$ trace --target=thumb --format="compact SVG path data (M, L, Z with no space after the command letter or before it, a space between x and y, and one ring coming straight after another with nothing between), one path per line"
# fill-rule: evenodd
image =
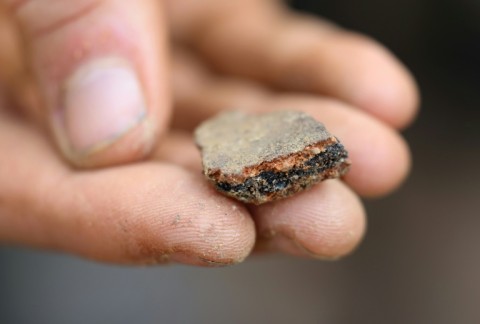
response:
M50 127L63 155L75 165L85 167L105 166L137 160L148 154L160 132L166 128L170 111L167 68L166 30L159 2L155 0L132 1L112 0L76 0L72 1L54 0L0 0L5 2L15 15L26 39L30 63L44 100L42 115Z

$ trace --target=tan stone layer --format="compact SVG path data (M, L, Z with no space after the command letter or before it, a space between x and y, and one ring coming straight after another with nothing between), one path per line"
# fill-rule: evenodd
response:
M241 174L223 174L220 169L208 170L203 170L208 177L216 182L226 182L232 185L241 184L247 179L256 176L265 171L283 172L288 171L294 168L302 168L305 162L324 151L325 151L328 146L340 142L333 136L326 140L307 146L301 151L276 158L270 161L265 161L257 165L249 166L245 167ZM348 160L344 163L350 164Z

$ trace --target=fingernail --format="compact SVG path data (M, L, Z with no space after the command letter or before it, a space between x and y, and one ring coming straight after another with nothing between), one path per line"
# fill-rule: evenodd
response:
M95 151L100 150L114 142L142 121L146 115L146 103L138 76L132 66L125 60L117 58L96 59L77 69L67 81L64 88L63 99L57 116L57 134L60 138L61 145L72 155L77 156L87 155Z

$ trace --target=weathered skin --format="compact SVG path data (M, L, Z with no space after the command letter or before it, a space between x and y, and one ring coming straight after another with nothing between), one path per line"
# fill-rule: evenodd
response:
M348 171L350 165L348 154L341 143L326 130L323 125L304 113L292 111L281 111L260 115L247 115L236 111L225 113L207 121L198 127L195 133L196 141L202 152L204 173L220 192L247 203L259 204L287 197L325 179L340 177Z

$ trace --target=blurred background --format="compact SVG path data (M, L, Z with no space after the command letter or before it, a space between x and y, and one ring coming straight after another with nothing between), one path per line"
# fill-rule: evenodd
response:
M267 323L480 323L480 139L480 2L473 0L409 0L397 1L297 0L289 2L293 8L324 16L344 26L371 35L389 47L415 73L422 92L422 110L418 120L405 134L412 147L414 159L413 173L403 188L388 198L367 202L369 229L365 240L356 253L338 262L321 262L274 256L259 259L253 258L238 266L218 269L202 269L179 266L151 268L131 268L102 265L63 255L0 246L0 323Z

